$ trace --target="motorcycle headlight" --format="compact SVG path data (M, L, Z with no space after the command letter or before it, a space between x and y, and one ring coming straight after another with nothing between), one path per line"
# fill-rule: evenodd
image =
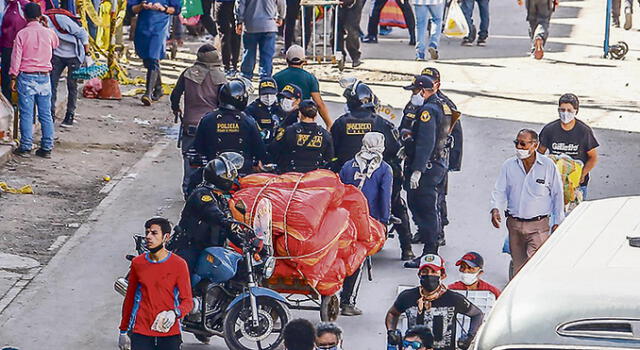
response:
M272 257L268 257L265 262L263 270L264 278L267 279L271 278L274 272L275 268L276 260Z

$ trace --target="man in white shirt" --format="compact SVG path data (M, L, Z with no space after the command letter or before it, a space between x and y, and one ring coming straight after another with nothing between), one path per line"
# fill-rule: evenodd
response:
M502 221L500 211L504 210L507 217L506 224L509 233L510 247L514 268L515 275L548 238L550 233L549 217L553 216L554 221L551 229L552 233L565 218L564 209L562 181L553 161L547 157L536 152L539 144L538 135L535 131L528 129L521 129L514 141L516 149L516 156L509 158L503 163L492 194L492 201L491 220L494 227L499 228Z

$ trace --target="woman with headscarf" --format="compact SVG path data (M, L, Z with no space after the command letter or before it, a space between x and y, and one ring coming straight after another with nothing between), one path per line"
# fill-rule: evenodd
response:
M389 224L391 213L391 199L393 179L392 167L382 159L385 148L385 138L383 134L378 132L368 132L363 136L361 149L353 158L344 164L339 174L341 181L346 184L350 184L359 188L367 199L370 216L384 224ZM355 305L355 297L351 298L361 269L359 269L345 279L341 296L341 315L352 316L363 314Z
M159 61L165 57L166 47L166 41L169 36L169 27L172 15L178 15L181 9L182 4L181 0L129 0L128 5L133 12L139 16L136 23L134 44L137 55L143 60L143 65L147 69L146 82L146 90L141 99L142 103L147 106L151 105L152 101L158 101L162 95L162 88Z
M183 191L186 195L187 181L195 169L190 167L185 151L189 149L195 138L195 134L199 121L205 114L218 108L218 92L220 88L227 80L221 68L220 56L213 45L205 44L198 49L196 62L192 66L184 70L178 79L170 97L172 110L177 119L181 119L181 147L183 151L184 168ZM184 93L184 115L180 107L180 101Z

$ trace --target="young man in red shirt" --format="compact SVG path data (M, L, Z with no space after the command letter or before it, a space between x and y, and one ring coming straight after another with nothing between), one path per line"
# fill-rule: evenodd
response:
M456 266L459 266L460 276L460 280L448 286L449 289L458 291L469 290L490 291L495 297L497 299L501 292L499 289L488 283L480 279L480 277L483 273L484 260L481 255L475 252L469 252L456 262Z
M170 236L171 226L168 220L164 218L152 218L145 223L146 243L149 252L138 256L132 260L129 277L129 283L122 310L122 319L120 325L120 335L118 343L120 350L179 350L182 342L179 320L192 310L193 304L190 279L187 264L181 257L168 251L165 246Z

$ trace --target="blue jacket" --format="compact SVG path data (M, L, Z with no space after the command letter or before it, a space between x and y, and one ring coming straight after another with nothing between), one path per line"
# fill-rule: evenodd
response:
M374 171L371 177L366 179L362 189L363 194L367 199L369 207L370 216L385 224L389 223L391 212L391 198L393 178L392 169L390 165L383 161L379 168ZM360 170L358 165L353 158L344 164L339 174L341 181L346 184L350 184L358 187L361 179L355 179L355 176Z

